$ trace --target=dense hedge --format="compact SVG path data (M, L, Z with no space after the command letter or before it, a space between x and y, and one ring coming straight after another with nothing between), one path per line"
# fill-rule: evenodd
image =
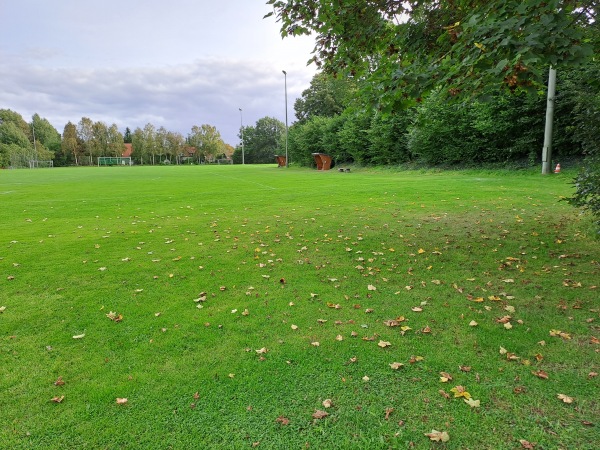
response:
M483 99L458 102L449 101L441 95L434 93L416 107L387 114L366 109L348 108L341 114L333 117L312 117L300 124L294 124L290 130L290 148L293 162L308 165L312 164L311 153L320 152L328 153L339 163L354 163L362 165L394 165L414 161L429 165L477 165L483 163L498 163L528 160L532 163L540 160L543 143L546 103L545 92L537 96L502 93ZM582 108L582 100L574 94L575 81L565 82L556 97L553 148L554 159L582 155L585 144L582 136L588 131L579 129L577 110Z

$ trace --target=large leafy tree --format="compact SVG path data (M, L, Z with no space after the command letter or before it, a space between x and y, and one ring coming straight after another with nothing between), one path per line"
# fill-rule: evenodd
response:
M316 116L323 117L331 117L341 114L351 102L355 91L355 86L351 79L346 77L340 76L336 77L324 72L320 72L313 77L309 88L303 91L301 97L296 100L294 104L295 114L298 122L303 123L309 119Z
M61 150L63 155L65 155L65 160L68 161L67 155L72 156L74 161L76 165L78 165L82 152L82 147L80 144L78 137L77 129L76 125L69 121L65 126L63 132L61 144Z
M281 142L285 132L285 124L276 118L270 117L263 117L256 122L255 126L247 126L243 128L245 159L244 157L245 164L256 164L273 163L275 154L281 151ZM238 147L234 154L234 162L241 163L241 147Z
M213 126L206 124L199 126L193 126L188 137L188 142L197 149L198 156L210 161L211 161L217 156L224 152L224 143L218 130Z
M282 36L314 34L316 39L313 62L331 73L343 72L369 82L365 90L381 107L390 109L399 103L411 102L439 86L450 96L478 94L491 88L532 89L543 83L548 66L566 66L580 63L592 54L597 42L584 39L586 28L597 27L596 17L598 5L596 0L496 0L267 0L273 8L272 13L280 23Z

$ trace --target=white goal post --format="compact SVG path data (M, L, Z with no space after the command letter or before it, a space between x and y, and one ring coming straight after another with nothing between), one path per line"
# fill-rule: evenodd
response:
M109 157L103 156L105 157L98 157L98 167L103 166L124 166L129 165L130 167L133 163L131 157Z
M29 160L29 168L52 168L53 166L53 161L51 160L45 161L47 160Z

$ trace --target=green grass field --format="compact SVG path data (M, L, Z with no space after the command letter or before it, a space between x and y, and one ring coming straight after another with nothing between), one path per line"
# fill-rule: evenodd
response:
M571 195L573 172L543 177L536 172L405 172L366 169L345 173L267 166L190 166L45 169L0 172L0 449L76 449L305 448L594 449L600 441L600 300L600 242L594 236L591 220L559 199Z

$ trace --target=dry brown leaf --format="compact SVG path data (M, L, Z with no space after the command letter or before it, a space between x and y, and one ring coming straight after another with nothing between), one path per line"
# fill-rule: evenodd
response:
M389 420L390 415L394 412L394 408L386 408L385 412L385 416L384 418L385 420Z
M535 448L535 444L533 443L531 443L523 439L520 439L519 441L522 446L522 448L527 449L533 449Z
M116 404L123 405L127 403L128 401L128 399L126 398L116 398Z
M397 370L403 367L404 365L403 363L395 362L391 363L389 365L393 370Z
M544 379L548 379L548 375L545 371L541 370L537 370L539 371L532 371L531 373L539 378Z
M321 419L327 417L329 414L325 411L320 410L316 410L312 415L313 418L316 419Z
M332 400L330 399L325 399L322 403L322 404L324 408L328 408L332 407Z
M378 344L378 346L382 348L387 348L385 347L391 346L391 343L387 341L380 340Z
M283 416L279 416L275 421L277 422L275 423L279 423L284 426L289 424L289 419Z
M568 396L564 394L559 394L558 393L557 398L563 401L564 403L569 404L573 403L573 398Z
M64 400L65 396L64 395L62 396L57 396L52 398L51 401L55 403L60 403Z
M429 433L425 433L425 436L429 437L431 441L444 442L448 442L450 438L447 432L443 431L443 432L432 429L433 430Z
M65 383L60 375L54 383L55 386L63 386Z

